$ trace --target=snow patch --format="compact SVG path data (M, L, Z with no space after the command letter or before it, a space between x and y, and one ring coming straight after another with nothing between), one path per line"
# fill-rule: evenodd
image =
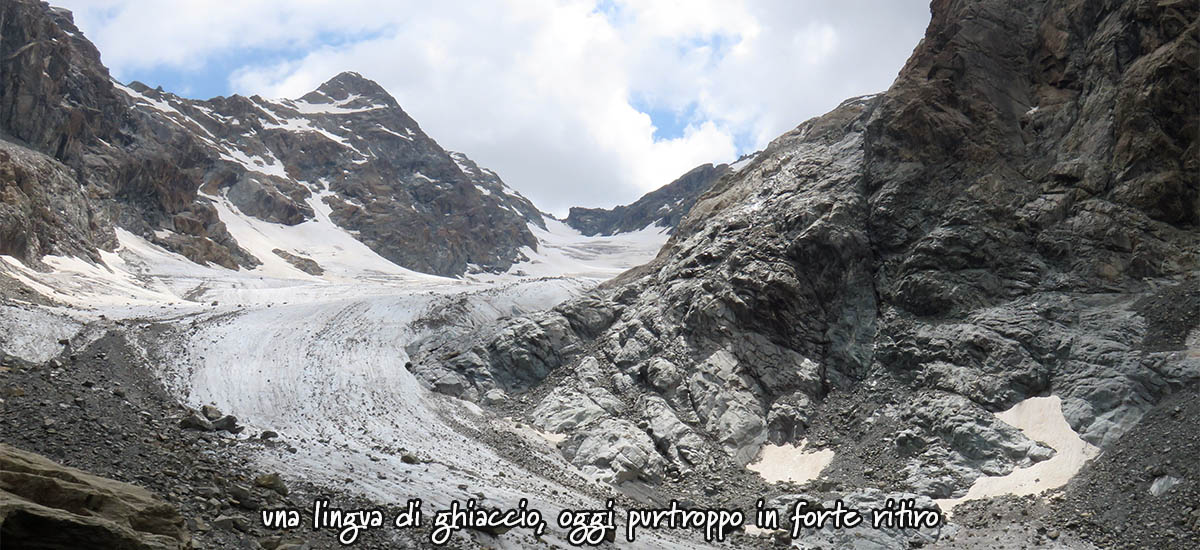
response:
M741 170L751 163L757 156L757 154L751 154L743 157L730 165L729 167L732 172L737 172Z
M464 174L470 175L474 175L476 174L475 170L471 168L469 164L467 164L467 157L461 153L452 151L448 151L449 156Z
M219 152L221 158L223 159L243 166L246 170L284 179L289 179L282 163L268 150L267 152L268 158L248 154L240 150L232 148L226 148Z
M1056 452L1055 456L1026 468L1016 469L1007 475L978 478L964 497L935 500L940 508L948 513L961 502L1009 494L1016 495L1032 495L1065 485L1087 462L1099 454L1099 448L1082 439L1068 424L1061 409L1061 399L1057 396L1027 398L1008 410L995 414L996 418L1020 430L1030 439L1041 442L1053 448Z
M801 484L817 479L821 473L833 460L835 453L832 449L807 450L807 440L803 440L799 446L789 445L764 445L756 461L748 465L747 468L758 473L766 482L775 483L786 481Z
M303 114L329 114L334 115L358 113L384 109L388 107L385 105L378 105L372 104L366 107L348 107L348 105L364 97L356 93L343 100L330 103L310 103L304 100L282 100L283 104Z
M241 247L257 257L263 264L252 271L274 277L308 280L320 279L338 281L364 277L389 276L412 282L436 277L407 270L383 258L348 232L336 225L330 218L332 208L322 199L337 195L330 191L322 191L310 196L306 201L314 210L315 218L293 226L267 222L243 214L223 196L214 203L222 222ZM276 248L288 250L317 262L325 271L321 278L305 273L273 253Z
M412 134L411 130L406 128L404 129L407 135L396 132L388 128L382 124L376 124L377 128L382 131L408 141L413 141Z

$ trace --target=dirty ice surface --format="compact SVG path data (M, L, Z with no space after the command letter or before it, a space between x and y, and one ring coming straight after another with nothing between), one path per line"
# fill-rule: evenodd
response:
M121 321L169 389L190 407L213 404L246 424L245 438L272 429L297 452L266 448L253 457L261 469L349 490L389 505L420 497L427 513L482 494L487 507L515 508L524 497L547 518L550 530L541 543L567 547L554 519L562 508L603 508L603 497L612 490L585 476L564 460L552 443L470 403L431 392L406 369L406 345L439 327L415 322L427 316L443 319L442 305L449 300L470 304L456 323L478 326L519 311L546 309L583 292L626 269L651 260L667 237L659 230L591 239L554 220L535 231L543 243L509 273L447 278L413 272L386 261L329 220L327 207L317 194L310 200L317 218L290 228L245 216L223 197L211 197L224 224L241 245L264 263L252 271L198 265L129 232L118 230L119 249L102 253L103 265L67 257L46 257L47 272L30 269L11 257L0 257L0 271L63 305L50 307L22 304L1 307L2 350L36 361L57 355L61 337L83 346ZM646 533L637 540L645 548L692 548L697 541L675 539L671 533ZM272 252L276 248L316 261L326 271L321 277L302 272ZM534 543L528 530L516 529L486 543L497 548L524 548ZM525 460L513 460L488 441L503 441L521 447ZM404 463L402 454L417 455L418 464ZM153 324L161 330L135 330Z

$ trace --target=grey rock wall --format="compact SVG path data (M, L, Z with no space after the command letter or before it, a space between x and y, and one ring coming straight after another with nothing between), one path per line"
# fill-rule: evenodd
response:
M888 457L885 476L859 461L835 462L834 470L849 479L880 478L900 489L935 498L961 496L979 475L998 475L1049 457L1052 453L991 416L1030 396L1059 395L1068 422L1083 438L1104 448L1114 445L1161 397L1200 379L1200 352L1194 347L1200 263L1197 72L1197 8L1178 2L938 2L926 36L886 94L853 99L781 136L744 168L722 179L693 206L657 260L623 275L587 298L482 334L450 369L445 358L464 346L461 341L425 342L413 358L423 372L458 381L459 394L469 398L497 387L532 404L521 410L532 419L571 418L570 424L552 423L576 443L624 430L631 447L618 467L608 455L570 452L573 463L656 484L664 471L708 471L747 464L765 443L793 443L809 437L847 456ZM601 407L594 388L609 390L624 407ZM655 442L655 455L640 453L642 433ZM838 403L861 398L871 406L847 407Z

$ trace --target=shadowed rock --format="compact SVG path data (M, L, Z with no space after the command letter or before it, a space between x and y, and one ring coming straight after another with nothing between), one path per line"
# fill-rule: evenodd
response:
M1046 458L1048 451L989 415L1035 395L1057 394L1067 421L1087 441L1105 448L1122 438L1161 397L1200 378L1200 355L1190 343L1199 259L1200 98L1196 92L1199 16L1194 2L1023 2L938 0L925 38L886 94L852 99L780 136L743 168L718 180L690 209L656 260L626 273L585 298L481 332L476 339L429 340L411 355L424 376L458 380L459 394L473 398L499 387L513 396L530 389L537 399L525 412L562 430L570 441L602 440L654 402L654 457L630 448L619 463L604 454L565 449L572 462L623 479L654 480L664 461L680 471L752 460L764 443L796 443L815 433L838 454L828 472L863 480L861 456L887 456L900 487L930 497L961 496L979 475L998 475ZM870 393L870 406L828 412L833 397ZM623 406L600 406L595 388L619 397ZM554 391L542 391L541 380L553 380Z
M674 181L645 195L633 203L608 209L572 207L565 222L585 235L612 235L617 233L638 231L653 226L673 230L699 197L713 185L718 179L729 171L729 165L704 164L689 171Z
M75 548L124 548L132 550L162 550L187 548L189 538L183 529L183 520L175 508L156 499L147 491L135 486L91 475L75 469L59 465L41 456L0 443L0 542L5 548L40 549Z

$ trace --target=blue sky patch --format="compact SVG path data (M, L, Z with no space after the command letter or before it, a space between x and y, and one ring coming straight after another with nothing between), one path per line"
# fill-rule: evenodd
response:
M697 106L695 102L690 103L682 109L675 109L654 104L642 97L635 97L630 100L630 104L637 110L649 116L655 127L655 131L653 137L655 141L669 140L682 137L687 127L691 124L700 125L702 121L696 109Z
M214 53L206 57L200 65L158 65L129 69L113 76L125 84L135 80L152 87L160 86L166 91L191 99L208 99L218 96L227 96L245 91L232 89L230 79L238 70L247 67L265 67L288 61L298 61L313 51L325 48L339 48L356 42L371 40L383 35L385 31L367 33L326 33L319 35L313 40L277 48L251 48L231 49Z

